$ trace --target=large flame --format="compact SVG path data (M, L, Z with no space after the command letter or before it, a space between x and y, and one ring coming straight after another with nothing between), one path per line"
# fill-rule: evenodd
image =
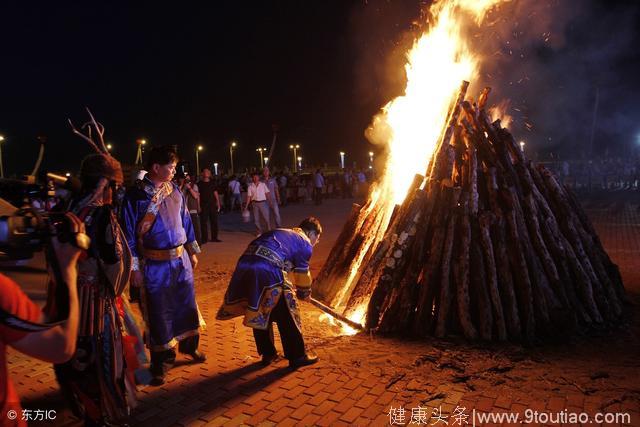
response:
M382 239L395 205L403 202L415 174L425 174L447 121L447 115L453 99L457 94L463 80L472 81L479 70L480 57L472 53L465 35L472 26L479 26L488 10L502 0L444 0L435 2L429 11L432 19L429 31L416 40L408 53L405 67L407 82L404 94L389 102L375 118L367 131L368 138L373 141L386 143L388 150L388 158L383 176L375 195L384 206L385 212L383 225L380 230L364 248L351 265L351 271L341 295L335 301L335 307L344 308L347 290L351 289L353 281L357 276L363 256L370 244L375 244ZM351 307L347 315L352 320L362 324L366 314L367 300L356 307ZM351 334L357 332L343 325L343 333Z
M402 203L415 174L424 174L428 166L446 122L449 107L463 80L473 80L479 67L479 58L472 53L463 34L467 26L479 24L488 10L501 0L452 0L435 3L430 10L433 20L430 30L419 38L408 53L405 67L407 80L405 94L388 103L375 118L368 132L369 137L376 139L386 139L389 154L383 181L387 186L396 205Z

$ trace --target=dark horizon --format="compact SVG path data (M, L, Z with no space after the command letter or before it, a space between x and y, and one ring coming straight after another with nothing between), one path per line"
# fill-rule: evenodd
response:
M154 4L86 3L79 5L12 3L1 6L4 22L0 29L5 44L2 69L4 87L0 111L0 134L7 138L2 148L6 175L29 173L36 160L39 134L47 137L47 151L43 169L77 171L81 158L90 152L88 145L71 133L66 118L79 125L86 120L85 105L106 127L106 139L114 145L114 155L124 163L133 163L136 151L135 139L145 138L152 144L178 144L183 158L193 164L195 147L202 143L201 166L216 161L225 167L229 164L228 143L236 139L235 168L258 165L257 147L270 147L273 123L280 128L274 165L291 165L289 143L302 144L302 155L314 164L338 165L340 151L347 151L347 165L355 160L366 168L369 150L377 150L365 140L364 131L381 106L403 91L403 56L419 28L413 23L420 17L420 1L353 1L304 2L273 0L248 4L232 2L171 7ZM524 100L533 131L526 130L516 114L513 132L528 138L535 149L568 151L581 146L570 137L582 140L592 108L593 88L600 88L600 115L596 135L597 151L627 152L640 133L639 112L634 103L640 66L635 54L638 37L638 7L631 1L606 2L602 0L576 1L560 10L558 0L546 0L559 16L561 44L533 42L520 46L528 55L518 64L503 59L503 75L489 82L495 89L494 103L502 97L513 98L512 106L520 109ZM511 87L521 68L545 71L522 89ZM571 107L573 97L583 115L578 117ZM568 124L566 116L576 119Z

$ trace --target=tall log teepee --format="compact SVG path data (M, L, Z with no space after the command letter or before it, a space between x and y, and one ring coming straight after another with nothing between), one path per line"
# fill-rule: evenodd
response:
M464 100L468 85L465 81L449 113L448 122L425 176L416 176L403 203L395 208L390 218L385 218L375 187L363 207L355 205L324 266L316 280L314 295L330 305L339 304L347 317L366 304L366 327L379 332L418 336L433 335L440 337L463 334L467 339L533 341L575 330L611 324L620 319L626 297L619 270L606 253L591 223L573 193L561 184L549 170L528 160L508 130L497 120L492 123L485 112L489 89L485 89L475 104Z

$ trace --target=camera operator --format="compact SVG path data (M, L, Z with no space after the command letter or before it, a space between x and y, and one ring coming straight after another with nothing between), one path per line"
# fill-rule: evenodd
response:
M19 399L8 376L5 346L10 346L25 354L47 362L60 363L67 361L73 356L76 348L76 339L78 328L78 299L76 281L77 277L76 264L81 250L67 243L62 244L53 238L53 245L60 268L61 277L65 281L68 288L69 300L69 313L68 318L65 322L49 328L43 327L42 330L29 332L8 325L0 319L0 421L7 422L11 425L27 425L21 418L21 411ZM17 284L5 275L0 274L0 310L8 315L26 322L37 323L44 323L49 320L40 308L24 294ZM10 411L14 411L19 415L13 421L6 415Z

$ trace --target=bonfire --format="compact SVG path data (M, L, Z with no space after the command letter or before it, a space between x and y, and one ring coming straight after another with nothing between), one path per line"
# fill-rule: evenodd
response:
M462 16L472 16L478 25L494 1L452 1L435 3L431 9L431 30L416 41L408 56L406 92L385 106L368 131L370 138L386 140L389 156L383 178L371 188L365 205L355 205L315 283L314 296L365 328L376 332L420 336L461 335L469 339L533 341L585 329L612 325L621 318L626 297L618 268L608 257L594 229L573 193L562 185L548 169L527 159L523 150L500 119L487 114L490 88L482 88L475 99L468 99L469 83L477 74L481 61L470 52L462 35ZM345 326L345 332L357 332Z

